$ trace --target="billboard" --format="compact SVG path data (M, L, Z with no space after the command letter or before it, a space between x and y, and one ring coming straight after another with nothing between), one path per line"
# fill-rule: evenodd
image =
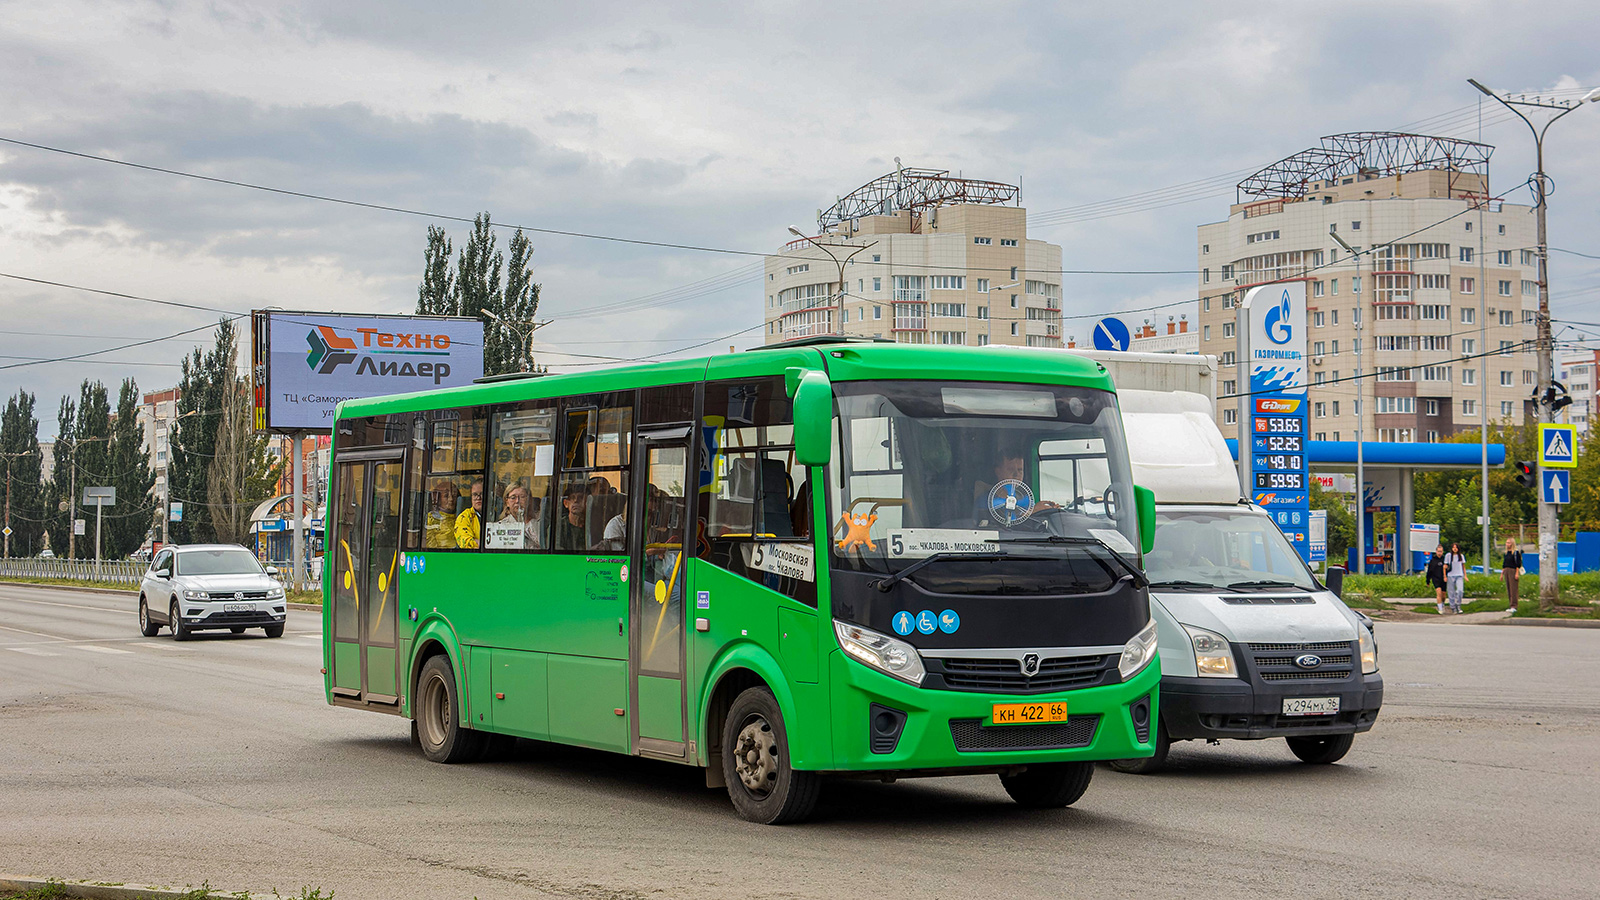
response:
M253 414L256 431L330 433L336 404L342 400L470 384L483 374L483 322L469 317L389 316L269 310L252 312L252 366Z
M1267 510L1304 560L1312 559L1311 512L1309 507L1308 426L1306 354L1307 289L1304 282L1265 285L1247 291L1240 305L1241 362L1248 366L1250 389L1240 421L1246 425L1250 451L1248 473L1253 499Z

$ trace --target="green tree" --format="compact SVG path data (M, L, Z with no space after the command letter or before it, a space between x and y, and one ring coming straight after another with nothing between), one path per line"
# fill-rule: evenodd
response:
M71 530L76 508L72 493L74 482L72 477L74 448L73 441L76 424L76 405L70 397L62 396L58 409L57 438L53 446L52 478L45 486L45 502L46 535L50 547L57 556L66 558L73 543Z
M458 256L454 288L455 314L479 318L485 322L483 361L485 374L497 374L508 370L505 361L510 340L501 327L484 314L485 309L501 315L505 299L502 284L504 256L498 249L489 213L485 212L475 217L473 229ZM509 348L514 356L515 349Z
M532 243L520 228L513 235L509 243L510 257L507 264L505 289L502 308L498 312L505 320L516 323L530 323L535 319L540 299L540 285L534 282L531 264L533 249ZM485 371L487 375L520 370L525 347L511 343L506 349L500 362L502 368L495 372ZM486 323L486 330L504 331L492 323ZM523 332L522 339L526 338L527 332Z
M428 229L423 277L419 286L416 312L420 315L456 315L454 288L455 280L450 268L451 258L453 252L452 243L443 228L429 225Z
M214 456L225 388L238 380L235 370L237 331L232 319L222 319L214 333L215 345L203 354L198 347L183 362L175 411L176 419L170 432L169 489L172 500L184 503L183 521L169 524L169 534L173 541L183 543L216 541L216 532L208 509L210 468Z
M9 400L0 419L0 461L5 465L5 523L13 531L4 543L10 556L36 555L43 547L46 494L42 480L42 455L38 440L38 422L35 411L35 396L20 390Z
M135 380L127 377L120 386L117 409L113 422L109 458L111 484L117 489L117 504L114 517L108 518L104 535L104 555L108 558L121 558L137 550L146 540L156 519L153 500L150 494L154 481L146 448L144 430L138 419L140 396Z
M251 514L256 506L273 496L282 468L282 463L271 458L269 438L254 433L249 382L235 376L223 389L212 458L207 478L207 510L216 540L225 543L246 544L250 538ZM227 371L234 372L231 361Z
M1355 517L1346 507L1342 495L1334 492L1324 492L1314 480L1310 484L1310 509L1326 511L1327 539L1327 556L1330 563L1343 564L1348 558L1348 549L1355 545Z

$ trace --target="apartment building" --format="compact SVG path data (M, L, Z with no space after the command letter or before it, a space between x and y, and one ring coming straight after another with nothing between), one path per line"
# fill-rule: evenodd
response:
M899 168L858 188L818 215L817 235L797 237L764 261L765 343L829 334L884 338L906 343L980 346L990 344L1062 348L1062 247L1027 237L1027 215L1015 185L961 178L941 170Z
M1304 282L1308 293L1309 429L1313 440L1354 440L1357 430L1356 385L1364 387L1362 435L1367 441L1438 442L1486 421L1523 422L1537 378L1533 341L1538 298L1533 208L1501 202L1490 194L1487 145L1419 135L1358 133L1324 137L1319 146L1279 161L1242 181L1226 221L1201 225L1197 233L1200 351L1221 358L1220 395L1235 394L1249 379L1238 369L1237 302L1249 288L1266 283ZM1236 438L1237 400L1218 401L1225 435Z
M170 389L144 393L137 415L137 419L144 433L144 442L151 470L155 478L150 494L157 510L157 521L164 512L168 496L168 470L170 458L170 433L177 416L176 407L180 392L175 387Z
M1572 402L1557 413L1557 420L1576 425L1580 441L1586 441L1591 420L1600 409L1597 405L1597 383L1600 379L1600 351L1589 349L1562 352L1557 363L1556 380L1565 387Z

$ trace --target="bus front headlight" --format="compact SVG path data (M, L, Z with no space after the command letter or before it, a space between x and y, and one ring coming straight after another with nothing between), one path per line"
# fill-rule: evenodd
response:
M1210 631L1185 625L1185 629L1190 637L1194 651L1197 672L1200 677L1239 677L1229 642L1222 636Z
M1119 676L1125 681L1141 670L1155 658L1157 646L1157 635L1155 623L1153 619L1124 645L1118 664Z
M851 623L834 620L836 634L843 651L872 668L919 686L926 673L920 656L914 647L907 643Z
M1363 674L1372 674L1378 672L1377 653L1374 637L1370 630L1363 625L1357 625L1361 663L1361 670Z

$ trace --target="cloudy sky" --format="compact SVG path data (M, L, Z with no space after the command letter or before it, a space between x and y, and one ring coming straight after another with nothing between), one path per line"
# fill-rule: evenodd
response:
M0 138L264 185L465 218L487 209L498 222L743 251L771 251L841 194L903 163L1022 184L1033 235L1063 245L1067 269L1192 269L1195 225L1223 218L1240 175L1343 131L1401 129L1476 138L1479 99L1467 76L1504 90L1564 89L1569 98L1600 82L1592 3L1366 3L1328 4L807 3L277 2L0 2ZM264 307L394 312L414 310L427 219L206 183L0 142L0 273L235 311ZM535 275L543 287L545 362L578 364L759 341L761 291L754 258L536 234ZM216 315L30 283L0 277L0 366L75 354L204 326ZM1600 105L1558 124L1549 142L1552 245L1600 257ZM35 391L48 435L59 398L85 378L136 377L144 390L171 386L187 341L172 340L83 360L0 368L0 392ZM1194 296L1192 275L1067 276L1067 315L1131 310ZM1600 260L1554 254L1556 318L1600 323ZM1507 192L1533 168L1526 127L1484 108L1494 184Z

